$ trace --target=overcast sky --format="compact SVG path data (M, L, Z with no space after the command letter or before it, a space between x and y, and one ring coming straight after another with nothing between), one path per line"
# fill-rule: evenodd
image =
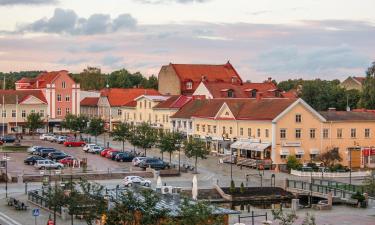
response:
M230 61L245 80L261 81L270 76L278 80L293 78L309 78L342 79L350 75L361 76L372 61L375 61L375 0L204 0L0 0L0 72L27 70L55 70L66 69L72 72L80 72L87 66L99 66L106 72L125 67L132 72L140 71L146 75L157 74L162 64L175 63L196 63L221 64Z

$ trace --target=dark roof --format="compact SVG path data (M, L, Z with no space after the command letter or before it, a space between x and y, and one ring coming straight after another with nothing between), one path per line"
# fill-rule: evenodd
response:
M328 121L375 121L375 113L371 112L364 112L344 111L335 111L331 110L333 111L326 111L318 112Z
M0 90L0 103L3 104L2 96L4 96L5 105L6 104L16 104L17 97L18 95L18 104L22 102L28 98L28 97L33 96L38 99L45 103L47 103L47 101L45 98L44 94L39 90Z
M80 103L81 106L97 106L99 98L100 97L87 97L83 99Z

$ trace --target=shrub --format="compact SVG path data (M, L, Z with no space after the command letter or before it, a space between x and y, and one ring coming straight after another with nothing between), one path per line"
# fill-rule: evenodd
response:
M351 196L352 199L356 199L359 201L357 202L361 202L365 201L365 199L364 195L363 195L359 192L356 193Z
M235 182L232 180L231 179L230 190L229 188L230 193L235 193L236 188L235 187Z
M341 171L346 171L346 168L342 165L338 163L339 164L336 164L329 168L330 170L330 171L334 172Z
M240 186L240 193L243 194L245 192L245 188L243 182L242 182Z
M287 167L289 171L293 169L294 170L300 170L302 167L302 165L294 155L290 155L287 160Z

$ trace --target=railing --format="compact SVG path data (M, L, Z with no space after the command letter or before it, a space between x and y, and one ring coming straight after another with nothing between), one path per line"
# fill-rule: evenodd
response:
M350 191L355 193L358 192L362 194L366 191L365 190L364 186L356 185L340 182L328 180L314 179L312 179L312 183L314 184L326 186L336 188L342 190Z
M49 203L49 199L48 198L43 196L43 194L41 193L39 193L43 190L33 190L28 192L28 200L37 205L43 208L47 209L52 210ZM59 214L61 214L61 207L59 206L57 207L56 208L56 212Z
M365 177L371 175L371 171L362 171L352 172L350 176L350 172L311 172L303 171L291 170L290 174L293 175L303 177L320 177L333 178L337 178L354 177Z

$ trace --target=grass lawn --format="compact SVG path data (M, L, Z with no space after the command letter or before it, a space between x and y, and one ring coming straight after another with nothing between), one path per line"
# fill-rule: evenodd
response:
M26 149L30 147L31 146L19 146L9 145L5 145L0 147L0 152L25 152L28 150Z

